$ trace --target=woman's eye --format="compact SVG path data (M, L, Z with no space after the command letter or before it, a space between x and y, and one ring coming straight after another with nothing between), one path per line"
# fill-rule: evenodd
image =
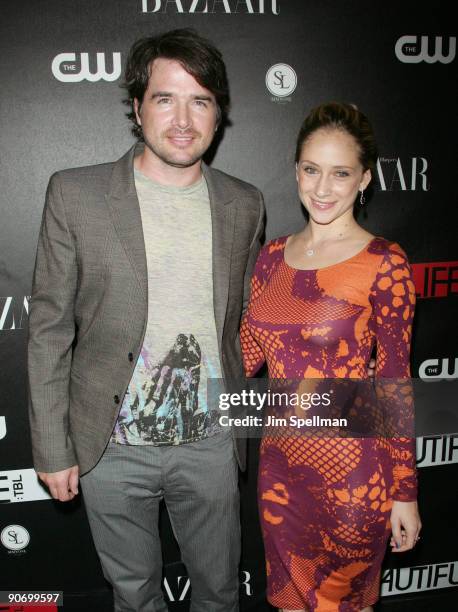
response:
M344 178L349 176L349 173L345 171L337 171L336 174L336 176L340 178Z
M308 166L307 166L303 168L303 171L307 174L314 174L316 173L316 169L312 167Z

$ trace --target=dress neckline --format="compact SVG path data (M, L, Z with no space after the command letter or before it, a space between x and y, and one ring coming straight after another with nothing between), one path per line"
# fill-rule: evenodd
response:
M308 269L297 268L292 266L286 262L285 255L286 244L288 239L291 235L287 235L289 236L284 237L284 244L282 260L285 266L291 270L298 272L316 272L333 268L349 262L365 253L370 246L374 241L379 240L379 237L375 236L369 240L365 246L354 255L343 260L330 265L319 268L306 268Z

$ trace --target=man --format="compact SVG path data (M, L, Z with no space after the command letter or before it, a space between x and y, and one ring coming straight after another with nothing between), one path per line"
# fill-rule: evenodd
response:
M192 612L232 612L238 610L238 569L240 541L237 465L245 467L245 446L219 426L217 408L206 404L206 379L220 377L234 379L243 376L238 330L263 227L262 194L252 186L206 166L201 160L227 113L229 98L225 67L218 49L191 30L176 30L134 43L126 68L126 84L136 133L142 140L117 162L59 172L50 179L39 239L30 314L29 365L31 397L30 416L35 468L55 499L66 501L76 496L80 479L94 541L107 579L113 584L116 610L157 611L167 610L160 587L162 571L157 519L160 499L164 499L192 583Z

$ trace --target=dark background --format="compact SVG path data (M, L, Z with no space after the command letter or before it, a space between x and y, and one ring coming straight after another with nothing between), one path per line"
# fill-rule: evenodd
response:
M133 143L120 84L122 79L72 82L59 82L51 71L52 60L60 53L76 53L76 74L79 70L79 53L89 53L94 73L96 52L105 52L110 73L112 53L120 53L123 68L130 43L142 36L177 27L193 27L214 41L224 54L230 80L232 100L231 123L217 149L211 164L258 186L264 193L267 210L266 239L299 230L304 222L294 180L294 146L299 125L312 106L331 99L356 103L372 120L379 143L381 176L369 203L358 219L372 232L400 242L413 264L457 261L458 255L455 238L457 229L456 194L456 61L404 63L395 56L395 42L404 35L419 36L411 55L420 53L420 35L429 37L428 55L434 56L436 35L442 37L444 57L449 55L448 38L455 35L450 2L427 6L416 2L374 1L284 0L208 1L208 13L189 14L193 1L134 0L2 0L0 22L1 143L0 174L0 416L5 416L6 434L0 441L0 472L32 467L27 414L25 349L27 330L27 299L30 292L35 249L47 181L55 170L118 159ZM7 525L22 525L30 534L30 544L15 554L0 543L0 589L64 590L67 610L109 610L110 596L97 561L80 500L65 505L48 500L0 504L0 531ZM424 528L420 543L413 552L400 556L386 555L385 569L458 562L457 465L436 465L420 469L420 499ZM455 325L458 282L445 288L445 296L418 299L413 350L413 376L425 360L450 358L452 364L458 355ZM257 441L251 441L248 473L241 477L243 537L241 577L242 610L265 611L263 552L258 528L256 504ZM381 610L457 610L457 589L433 589L422 582L420 593L383 596ZM185 573L164 512L163 518L165 574L173 599L179 600ZM287 100L275 101L264 83L267 70L275 63L287 63L297 72L297 88ZM412 164L425 169L426 186L418 173L412 181ZM187 603L170 603L170 610L187 610ZM195 10L203 11L205 0L198 1ZM452 579L458 583L458 566Z

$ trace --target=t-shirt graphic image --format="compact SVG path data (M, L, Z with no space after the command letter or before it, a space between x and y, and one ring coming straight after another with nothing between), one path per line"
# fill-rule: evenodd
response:
M143 364L139 365L146 375L140 388L136 392L133 385L129 386L130 392L125 398L115 430L115 436L120 441L136 444L174 444L199 439L207 433L216 419L216 412L207 411L205 407L199 406L199 386L201 374L202 351L194 335L181 333L177 337L172 347L160 363L152 366L148 366L145 350L142 351Z

